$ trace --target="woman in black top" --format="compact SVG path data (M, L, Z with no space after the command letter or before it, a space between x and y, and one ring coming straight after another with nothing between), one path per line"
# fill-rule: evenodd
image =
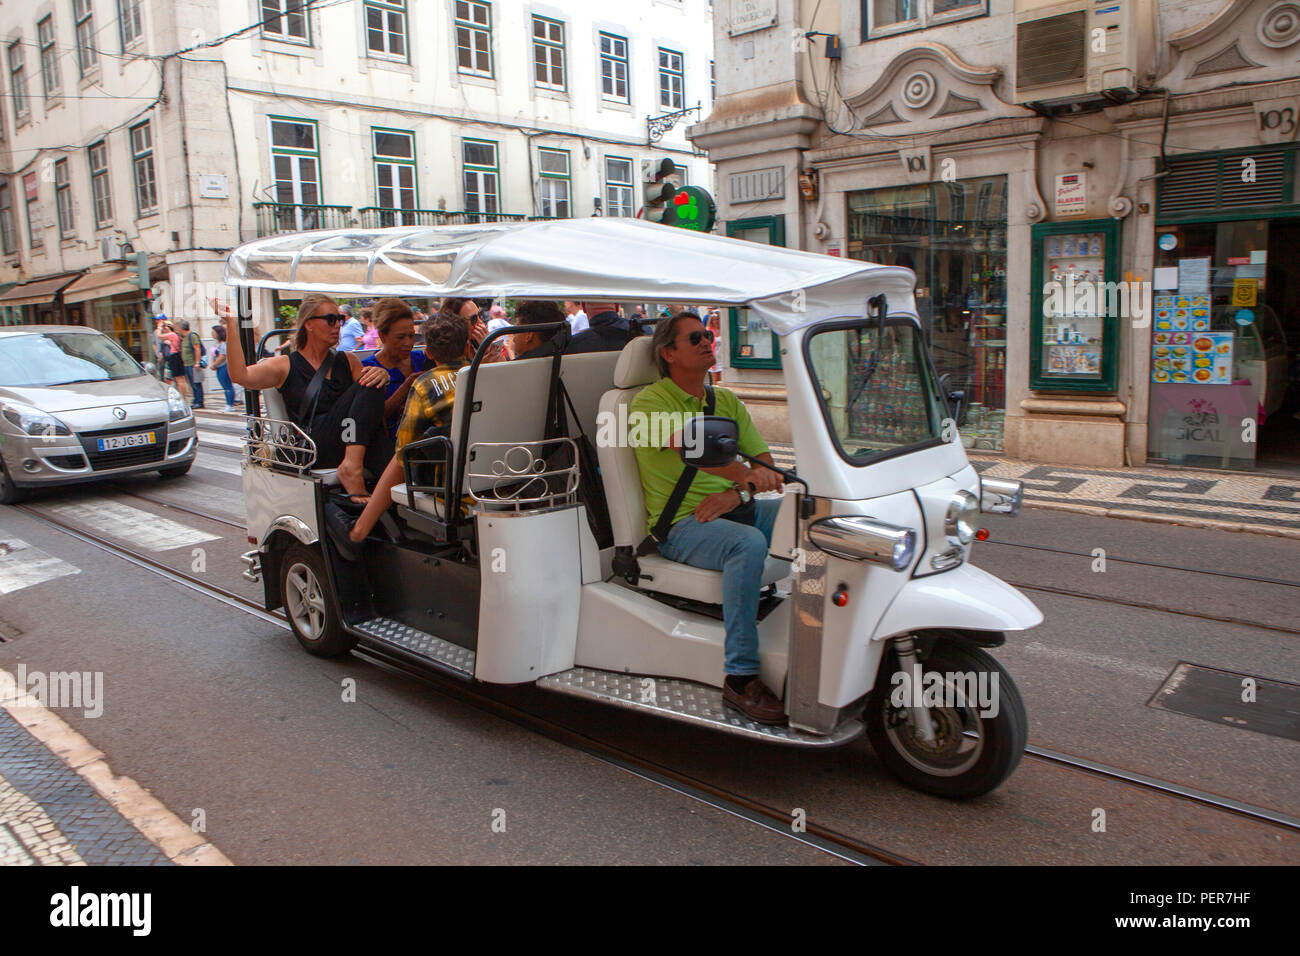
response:
M366 500L364 471L379 475L393 455L393 446L384 426L384 398L389 376L383 368L364 368L355 354L336 351L343 319L335 302L324 295L308 294L300 304L294 351L288 355L276 355L247 366L238 332L228 335L227 364L231 381L250 389L279 388L290 417L316 443L316 468L337 467L340 484L357 502ZM312 381L323 362L331 362L315 398L308 402ZM212 300L219 319L228 326L234 317L230 308Z

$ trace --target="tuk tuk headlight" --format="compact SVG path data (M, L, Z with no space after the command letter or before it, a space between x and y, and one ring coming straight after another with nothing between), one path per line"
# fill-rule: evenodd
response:
M67 426L56 418L33 407L12 403L0 404L0 415L26 435L40 437L70 436L72 432Z
M895 571L902 571L911 565L916 546L916 533L913 529L900 527L860 516L827 517L811 525L808 531L809 539L822 551L835 556L852 560L867 560L888 565Z
M974 537L979 511L979 502L974 495L967 491L959 490L951 500L945 516L944 530L950 544L963 546L968 545Z
M167 391L169 410L169 422L174 422L183 420L191 416L191 412L184 399L176 388L169 386Z
M1023 481L981 477L980 482L981 510L986 513L997 513L1017 515L1023 499Z

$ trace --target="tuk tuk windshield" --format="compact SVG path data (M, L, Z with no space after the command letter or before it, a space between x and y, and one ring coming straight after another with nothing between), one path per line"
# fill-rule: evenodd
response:
M919 328L908 318L892 318L886 323L882 340L875 321L863 319L834 323L815 330L806 341L807 361L831 432L841 455L856 466L915 445L941 441L944 410Z

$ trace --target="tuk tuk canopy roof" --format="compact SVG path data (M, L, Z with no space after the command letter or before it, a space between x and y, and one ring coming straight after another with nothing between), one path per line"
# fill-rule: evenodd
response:
M228 285L339 295L512 298L748 306L780 335L830 315L863 315L866 298L884 291L890 299L890 312L914 312L912 294L915 278L912 271L756 243L625 218L591 218L522 223L309 231L263 238L243 244L229 254L224 277Z

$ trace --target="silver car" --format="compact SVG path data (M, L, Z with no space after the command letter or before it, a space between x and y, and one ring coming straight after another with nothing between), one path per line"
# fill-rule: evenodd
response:
M179 392L152 376L111 338L91 328L59 325L0 326L0 504L14 503L36 488L157 471L167 478L188 472L197 451L195 419Z

